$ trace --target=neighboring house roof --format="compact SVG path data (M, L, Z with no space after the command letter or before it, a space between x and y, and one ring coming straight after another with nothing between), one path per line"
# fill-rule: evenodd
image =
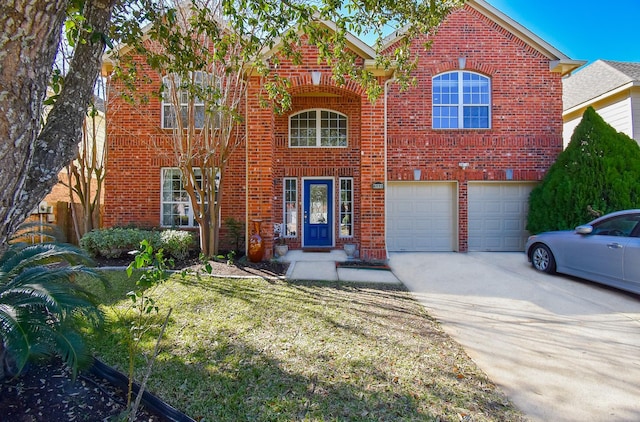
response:
M551 45L517 22L502 12L483 0L468 0L464 3L476 10L509 32L515 35L528 45L550 59L550 71L559 73L564 75L569 73L586 63L586 61L571 59ZM388 46L392 44L402 37L404 32L404 28L391 34L384 40L384 44Z
M595 102L602 97L611 95L634 86L640 86L640 63L608 61L606 60L598 60L567 78L563 82L563 108L565 113L576 107L584 107Z

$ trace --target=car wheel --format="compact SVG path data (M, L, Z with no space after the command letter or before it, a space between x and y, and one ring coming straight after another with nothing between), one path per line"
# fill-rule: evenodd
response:
M536 270L551 274L555 273L556 265L555 260L550 250L546 245L542 244L538 244L533 247L531 254L531 259L532 265Z

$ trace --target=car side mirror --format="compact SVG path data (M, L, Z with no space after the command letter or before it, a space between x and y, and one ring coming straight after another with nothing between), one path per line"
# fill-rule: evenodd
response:
M590 234L593 232L593 226L589 225L580 225L582 226L577 226L575 230L577 234L585 235Z

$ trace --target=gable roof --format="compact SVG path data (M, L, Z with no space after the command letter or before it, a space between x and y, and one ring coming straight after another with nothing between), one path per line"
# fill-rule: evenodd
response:
M464 3L474 9L492 21L520 39L528 45L545 56L550 60L550 71L559 73L563 75L567 74L586 63L586 61L571 59L567 56L535 34L499 10L483 0L468 0ZM385 46L389 46L404 36L404 28L393 33L384 40Z
M388 76L393 73L393 69L382 69L377 67L376 60L377 54L374 48L349 31L345 31L346 47L360 57L364 59L365 68L373 72L374 76ZM263 49L261 53L262 57L269 57L277 53L277 52L282 46L282 37L279 37L275 42L273 47ZM321 25L330 30L335 32L337 30L337 26L334 22L321 19L317 19L314 23ZM302 35L302 31L298 31L298 35Z
M376 53L374 49L355 35L348 31L345 31L345 35L347 47L365 60L375 59ZM262 55L267 57L276 53L282 46L282 37L278 37L275 41L274 46L263 50ZM332 31L337 31L337 25L333 22L326 20L318 19L313 22L319 24ZM302 35L302 31L298 31L298 35Z
M598 60L577 72L569 77L563 80L563 108L565 112L577 106L585 106L596 101L602 97L611 95L634 86L640 86L640 63Z

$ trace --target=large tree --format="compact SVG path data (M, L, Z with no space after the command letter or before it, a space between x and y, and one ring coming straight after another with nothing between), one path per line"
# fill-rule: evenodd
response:
M108 37L112 12L116 0L11 0L0 3L0 187L2 194L0 204L0 254L6 249L8 240L18 227L57 182L59 172L76 157L84 119L93 96L94 84L100 69L101 59ZM57 96L44 124L41 123L43 105L60 41L63 26L71 14L76 17L74 51L61 91Z
M234 149L243 142L242 133L236 129L244 114L243 101L247 80L253 74L264 78L264 104L279 112L287 109L291 104L288 81L273 72L280 60L290 60L297 65L301 60L301 42L317 46L320 59L332 67L334 79L339 86L350 79L361 84L374 102L383 90L371 71L355 65L357 58L347 47L347 31L363 34L370 31L377 40L376 44L378 67L386 69L394 67L396 81L405 87L410 83L416 57L409 46L416 34L431 34L451 9L462 4L464 0L432 0L420 2L387 0L374 2L349 0L311 2L304 0L199 0L146 2L129 2L130 8L127 19L119 24L122 39L128 47L112 52L117 64L115 75L121 76L120 86L128 89L120 93L130 101L146 101L148 92L143 79L134 76L145 74L138 61L141 53L146 64L165 78L157 95L162 95L165 102L172 103L174 112L170 142L176 164L180 169L200 231L200 244L203 255L214 256L218 248L218 218L224 190L224 170ZM405 36L391 48L381 51L387 24L401 27ZM274 55L272 49L277 43L278 53Z
M637 142L626 135L617 131L603 120L593 108L589 107L585 112L581 121L574 131L569 144L549 170L543 181L530 194L527 230L533 233L538 233L543 231L572 229L601 215L618 210L633 208L640 208L640 148Z
M0 203L0 253L6 249L8 240L18 227L55 184L60 170L76 156L83 121L92 98L94 83L99 71L101 58L110 33L111 17L116 0L8 0L0 3L0 189L2 196ZM279 38L283 41L281 50L295 58L295 47L300 30L320 48L323 58L332 64L337 82L351 76L364 85L372 98L376 98L382 90L369 72L354 72L350 55L345 47L345 30L361 34L368 31L377 36L376 50L382 47L382 36L388 24L403 28L406 37L387 54L378 56L379 66L388 67L393 62L397 68L396 77L402 83L407 84L413 64L407 44L415 34L431 32L452 8L459 6L465 0L427 0L420 2L409 0L360 1L348 0L309 2L302 0L222 0L214 12L242 39L244 57L258 58L258 52L265 46L273 46ZM41 123L42 109L60 41L63 25L73 23L74 50L68 72L45 123ZM122 19L115 22L120 29L139 28L132 34L140 36L140 25L159 20L163 13L175 10L153 0L124 0ZM276 78L267 87L276 107L288 107L287 82ZM313 22L324 19L336 22L335 32L327 32ZM259 71L265 71L259 60L254 63Z

